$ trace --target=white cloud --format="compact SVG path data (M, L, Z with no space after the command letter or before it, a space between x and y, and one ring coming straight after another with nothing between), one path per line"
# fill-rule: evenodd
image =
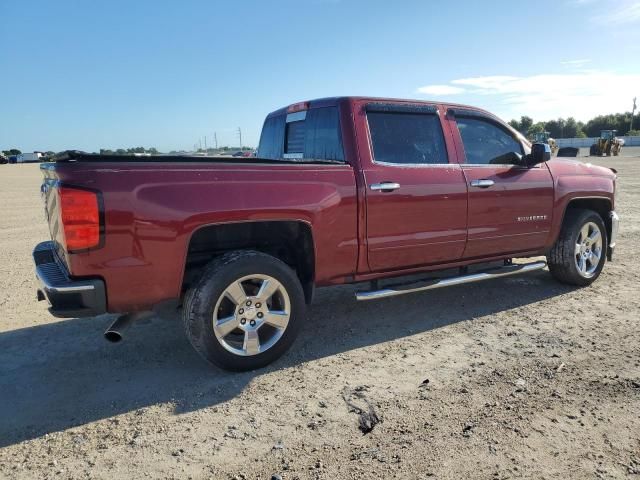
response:
M609 25L617 25L635 23L640 21L640 2L636 1L622 1L615 10L608 11L608 12L601 16L596 16L591 19L595 22L603 22Z
M635 23L640 21L640 1L637 0L572 0L568 3L578 8L588 8L590 12L595 12L591 17L590 21L598 25L614 26ZM594 5L597 1L598 5Z
M430 95L439 96L461 94L459 93L464 93L464 89L462 88L449 85L432 85L418 88L416 92Z
M632 98L640 93L640 74L619 74L601 71L589 71L577 73L532 75L527 77L505 76L483 76L452 80L449 85L434 85L436 91L445 92L441 87L450 86L454 89L464 89L464 96L466 102L484 107L505 118L511 118L528 115L538 119L573 116L584 121L596 115L630 110ZM419 93L436 94L427 86L419 89ZM453 93L440 93L445 96Z

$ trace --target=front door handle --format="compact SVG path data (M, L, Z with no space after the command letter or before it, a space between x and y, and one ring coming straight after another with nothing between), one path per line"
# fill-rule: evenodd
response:
M488 188L494 185L495 181L488 179L479 179L477 180L473 180L469 183L472 187L483 188Z
M383 182L381 183L375 183L370 185L370 189L374 191L377 191L390 192L400 188L400 184L399 183L391 182Z

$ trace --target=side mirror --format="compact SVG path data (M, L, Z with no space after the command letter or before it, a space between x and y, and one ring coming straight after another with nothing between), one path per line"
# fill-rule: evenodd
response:
M551 160L551 150L549 145L544 143L534 143L532 146L531 153L529 157L528 165L532 166Z

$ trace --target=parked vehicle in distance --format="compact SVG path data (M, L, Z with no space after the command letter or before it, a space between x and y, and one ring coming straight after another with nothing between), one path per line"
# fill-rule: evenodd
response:
M42 154L39 152L33 152L31 153L22 153L16 156L16 163L33 163L40 162L42 158Z
M474 107L442 103L360 97L337 97L297 103L270 113L264 122L257 158L160 156L136 157L68 152L41 166L44 177L42 188L52 239L36 246L33 256L41 286L37 297L49 300L51 314L62 317L84 317L109 312L122 314L104 335L116 342L130 323L162 305L181 305L185 332L194 348L207 360L226 369L247 370L264 366L282 355L292 344L316 288L362 281L369 288L356 294L357 300L370 300L543 269L547 264L552 275L562 283L581 286L592 284L614 252L619 220L614 208L616 175L613 170L568 159L551 159L549 145L533 144L492 114ZM397 277L424 272L428 278L408 286ZM544 256L547 262L512 263L513 258Z
M5 164L9 163L9 159L6 156L2 154L0 154L0 164Z
M590 156L600 156L604 155L609 156L618 156L625 142L624 139L616 137L617 130L602 130L600 138L590 147Z

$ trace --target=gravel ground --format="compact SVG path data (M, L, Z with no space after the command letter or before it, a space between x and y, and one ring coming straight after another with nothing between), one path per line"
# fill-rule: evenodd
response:
M546 271L375 302L356 303L350 286L319 291L302 332L289 354L268 368L252 373L230 374L206 365L185 341L176 313L168 313L132 327L124 343L107 345L101 335L113 316L58 321L47 314L45 304L36 302L30 249L47 235L39 195L38 165L1 165L0 266L0 478L271 478L275 473L284 479L415 478L640 478L640 300L637 274L640 260L640 158L590 159L619 169L619 211L623 220L616 258L593 286L581 290L557 284ZM372 415L382 420L368 434L361 431L359 421Z

